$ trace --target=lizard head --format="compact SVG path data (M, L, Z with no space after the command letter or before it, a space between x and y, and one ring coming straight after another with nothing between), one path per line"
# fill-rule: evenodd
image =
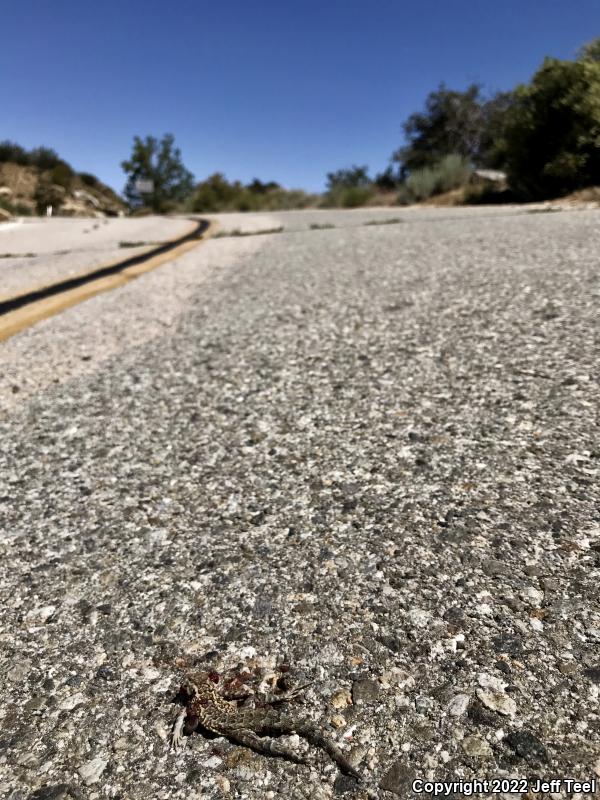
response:
M180 689L190 698L196 697L200 695L205 691L208 686L213 687L214 684L218 683L220 679L220 675L215 672L206 672L200 671L186 675Z

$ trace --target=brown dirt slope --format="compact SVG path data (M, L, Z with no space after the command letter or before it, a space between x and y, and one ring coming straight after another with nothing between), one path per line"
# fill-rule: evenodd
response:
M115 216L126 211L126 206L112 189L99 181L92 184L85 182L75 172L68 188L54 184L54 188L61 200L58 214L70 216ZM36 205L35 196L40 180L52 182L52 171L45 171L33 166L22 166L15 163L0 163L0 207L15 215L32 214L36 213Z

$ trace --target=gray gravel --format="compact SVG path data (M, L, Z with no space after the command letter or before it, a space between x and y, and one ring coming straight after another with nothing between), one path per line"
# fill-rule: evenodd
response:
M186 256L222 264L179 308L169 328L149 341L124 342L90 372L61 377L53 388L42 381L0 420L0 626L0 795L16 800L52 798L250 798L410 797L412 780L486 779L509 776L589 779L600 776L600 604L600 527L598 383L600 307L598 211L543 214L446 211L426 220L418 215L394 225L336 227L264 236L215 240ZM360 789L314 750L311 768L259 756L219 738L190 737L182 753L169 753L165 738L179 707L172 703L184 671L205 665L226 675L248 669L254 683L315 681L293 710L321 723L366 776ZM169 276L176 294L178 272L167 267L43 324L52 360L78 312L81 326L119 308L126 323L130 303L144 304L160 274ZM32 369L46 354L29 349Z

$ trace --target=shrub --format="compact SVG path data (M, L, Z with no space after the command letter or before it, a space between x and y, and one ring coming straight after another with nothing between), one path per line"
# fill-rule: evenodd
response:
M29 155L25 149L19 145L8 140L0 141L0 162L12 162L24 166L30 164Z
M388 166L385 171L377 174L376 175L373 182L376 188L381 191L393 191L398 185L398 179L392 167L393 166Z
M30 207L24 203L20 202L14 202L5 198L0 195L0 208L4 209L14 216L30 216L32 212Z
M399 205L408 205L412 203L413 199L410 191L406 185L406 181L399 186L397 196L397 201Z
M456 154L450 154L441 160L436 167L435 171L437 178L437 190L442 192L449 191L464 185L468 182L471 173L471 169L467 160Z
M302 190L293 189L289 190L280 188L270 192L264 197L262 208L273 211L280 210L284 210L301 209L316 206L318 200L317 196L308 193Z
M271 191L281 188L277 182L271 181L264 183L255 177L252 182L248 184L246 188L251 192L257 194L264 194Z
M231 209L234 200L241 190L241 186L239 183L237 186L230 184L222 173L214 173L204 181L198 184L191 200L190 206L190 210L197 212L215 212Z
M29 163L43 170L49 170L61 164L65 163L53 149L41 146L34 149L29 152Z
M399 190L398 201L402 204L414 202L420 202L440 193L451 190L467 184L471 171L467 160L456 154L450 154L443 158L432 167L426 167L413 171Z
M426 167L425 168L414 170L406 181L406 187L412 200L418 202L429 198L436 192L437 184L437 177L434 168Z
M85 186L92 187L92 188L98 186L100 180L94 175L89 173L83 172L79 172L78 175L79 178Z
M20 202L15 202L13 213L17 216L32 216L32 208L28 205L24 203Z
M348 188L365 187L369 186L371 181L368 175L368 168L366 165L362 166L353 165L352 167L340 169L327 174L327 186L329 193L339 189Z
M41 146L28 151L24 148L17 144L8 140L5 140L0 143L0 162L9 162L16 163L22 166L32 166L37 167L42 170L51 170L57 167L67 168L72 174L71 167L63 160L58 155L53 149Z
M43 175L38 181L34 197L38 213L44 215L48 206L52 206L54 211L58 210L64 201L65 195L65 189L59 185L52 182L47 175Z
M515 93L516 101L509 111L504 135L503 150L510 186L526 199L542 199L559 195L600 183L600 61L587 57L575 62L546 59L534 76L530 85L518 87Z
M316 197L299 190L288 190L284 189L274 182L264 183L256 179L246 186L237 181L231 183L220 173L215 173L204 181L198 184L195 191L187 204L190 211L199 212L248 211L269 210L273 211L307 207L316 204Z
M232 198L233 203L235 210L242 211L255 211L260 210L263 206L263 198L245 188L240 188L239 192Z
M320 204L323 208L356 208L367 204L372 199L374 192L372 185L362 186L347 187L339 186L331 190L324 195Z
M150 207L146 206L141 206L134 209L129 212L129 216L134 217L144 217L152 215L154 211Z
M59 162L50 172L50 180L55 184L62 187L68 191L70 189L74 176L74 172L68 164L64 162Z
M366 204L373 197L373 189L369 186L357 186L355 187L350 187L343 190L340 195L340 203L342 208L355 208Z

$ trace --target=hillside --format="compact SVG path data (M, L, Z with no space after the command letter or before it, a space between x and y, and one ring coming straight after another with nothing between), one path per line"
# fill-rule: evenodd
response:
M8 219L12 216L21 216L44 213L48 205L53 205L53 213L63 216L117 216L126 212L125 204L112 189L90 174L76 172L51 151L53 158L39 158L39 151L27 152L15 146L7 153L7 147L0 143L0 221Z

